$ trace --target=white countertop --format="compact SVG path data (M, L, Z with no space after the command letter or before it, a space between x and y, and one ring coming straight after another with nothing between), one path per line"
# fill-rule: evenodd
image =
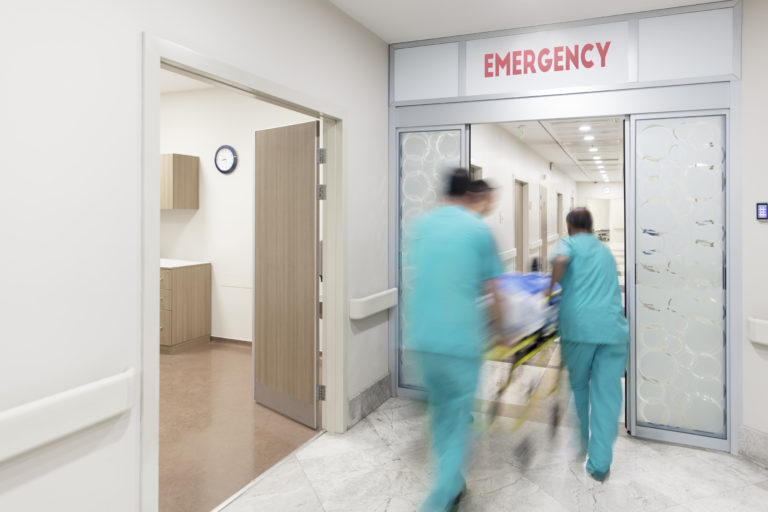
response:
M160 268L177 268L189 266L201 265L208 264L208 262L199 262L183 260L160 258Z

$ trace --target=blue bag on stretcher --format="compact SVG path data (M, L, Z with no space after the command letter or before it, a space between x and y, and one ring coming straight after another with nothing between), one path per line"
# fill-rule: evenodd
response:
M555 286L550 301L545 295L550 283L551 277L546 274L535 272L524 274L515 272L503 274L497 278L497 286L502 298L502 326L504 336L509 339L521 339L534 333L546 327L554 329L556 325L559 306L560 288L559 284Z

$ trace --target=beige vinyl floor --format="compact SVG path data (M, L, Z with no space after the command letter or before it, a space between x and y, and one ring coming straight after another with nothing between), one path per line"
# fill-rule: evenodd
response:
M287 456L315 435L315 431L255 403L252 394L251 346L245 343L213 342L208 345L194 348L178 354L160 356L160 512L209 512L263 472Z

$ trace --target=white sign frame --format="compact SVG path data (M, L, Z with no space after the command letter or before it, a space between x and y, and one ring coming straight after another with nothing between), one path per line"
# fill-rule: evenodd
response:
M508 36L474 40L466 42L466 57L465 90L467 96L479 96L501 94L518 94L526 91L559 89L579 87L622 85L630 82L630 27L627 21L521 34Z

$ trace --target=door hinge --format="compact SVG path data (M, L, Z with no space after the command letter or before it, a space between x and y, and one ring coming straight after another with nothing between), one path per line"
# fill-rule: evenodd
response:
M320 401L325 401L326 399L326 386L324 385L319 385L317 388L317 399Z
M326 200L327 194L327 190L326 185L322 184L321 185L317 185L317 199L320 200Z
M316 158L317 164L326 164L327 162L327 153L325 148L317 148L316 153Z

